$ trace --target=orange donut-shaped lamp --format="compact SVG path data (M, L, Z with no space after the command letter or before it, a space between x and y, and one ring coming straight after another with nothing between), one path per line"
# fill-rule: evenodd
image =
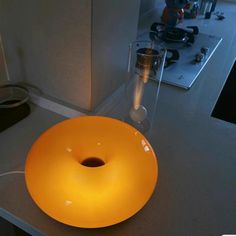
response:
M33 145L28 155L25 168L25 172L26 184L31 196L37 205L49 216L63 223L73 226L85 228L93 228L109 226L118 223L127 219L139 211L145 204L153 193L157 180L158 172L156 156L151 146L142 134L126 123L110 118L94 116L82 116L82 117L66 120L52 127L42 134L39 138Z

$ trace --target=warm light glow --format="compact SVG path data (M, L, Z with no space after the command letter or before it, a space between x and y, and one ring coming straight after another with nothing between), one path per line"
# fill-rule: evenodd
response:
M134 102L133 106L135 110L139 109L139 108L141 104L142 99L144 90L144 81L139 77L137 78L136 79L135 83L134 98Z
M148 200L154 190L157 180L158 173L157 162L154 151L144 136L135 129L125 123L111 118L89 116L79 117L80 118L69 119L54 126L41 135L31 148L27 158L25 170L27 187L33 199L36 203L46 214L59 221L69 225L86 228L104 227L118 223L130 217L140 210ZM83 164L96 165L91 167Z

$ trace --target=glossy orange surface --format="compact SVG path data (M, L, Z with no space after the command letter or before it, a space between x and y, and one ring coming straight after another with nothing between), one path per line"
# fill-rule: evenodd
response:
M120 222L130 217L140 210L148 200L154 190L157 180L158 172L156 156L151 146L142 134L132 127L125 123L114 119L95 116L83 116L78 118L68 119L52 127L42 134L33 145L28 155L25 168L25 175L27 187L30 194L37 205L47 214L51 217L59 221L69 225L86 228L93 228L109 226Z

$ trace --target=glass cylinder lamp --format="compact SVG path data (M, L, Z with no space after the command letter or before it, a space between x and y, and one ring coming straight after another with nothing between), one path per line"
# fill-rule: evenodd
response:
M151 128L156 111L157 103L158 96L162 79L163 71L165 63L166 54L167 54L166 50L159 48L159 46L152 41L148 41L136 41L130 44L129 49L128 64L127 75L127 79L125 85L125 95L124 97L125 101L124 103L126 107L123 119L126 122L130 124L143 133L147 133Z

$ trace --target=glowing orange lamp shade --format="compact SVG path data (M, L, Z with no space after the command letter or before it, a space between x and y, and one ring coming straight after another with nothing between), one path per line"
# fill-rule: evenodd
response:
M154 190L157 180L158 173L156 156L152 148L144 136L135 129L127 124L117 120L109 118L94 116L84 116L79 118L69 119L54 126L41 135L38 140L34 143L28 155L26 163L25 172L27 188L36 204L47 214L51 217L63 223L77 227L92 228L109 226L120 222L130 217L140 210L148 200Z

